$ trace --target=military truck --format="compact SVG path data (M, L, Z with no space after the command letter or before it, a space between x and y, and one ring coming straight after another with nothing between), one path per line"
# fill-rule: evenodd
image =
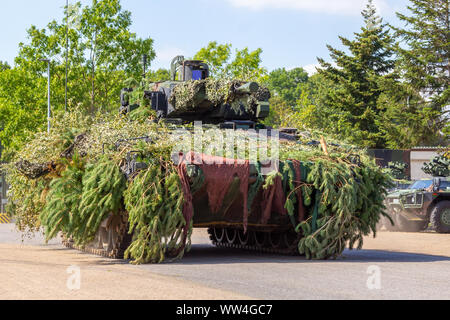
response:
M385 219L384 225L388 230L414 232L424 230L428 228L440 233L450 233L450 177L435 177L433 178L420 180L416 181L406 189L393 191L386 197L386 203L388 211L395 222L394 226Z

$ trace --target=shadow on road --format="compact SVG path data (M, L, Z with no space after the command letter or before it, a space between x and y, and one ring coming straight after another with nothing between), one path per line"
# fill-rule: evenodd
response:
M400 252L395 252L376 250L345 250L342 256L335 260L307 260L302 256L288 256L255 252L238 249L218 248L208 245L201 244L197 245L194 244L190 252L185 255L182 260L169 263L174 264L224 264L247 263L340 263L363 263L386 262L413 262L411 263L424 262L450 261L450 257Z
M408 262L414 263L421 262L427 262L450 261L450 257L413 253L387 251L383 250L346 250L343 255L336 260L318 261L307 260L302 256L289 256L254 252L239 249L219 248L212 246L209 242L209 238L201 235L193 238L193 245L191 251L184 256L181 260L163 262L166 264L193 265L224 264L253 263L288 263L295 264L306 263L310 264L317 263L347 263ZM52 240L48 245L44 245L44 241L42 236L36 236L36 238L28 239L22 242L19 234L15 231L14 226L10 225L0 225L0 244L15 244L35 247L39 250L48 250L49 248L53 251L64 252L79 252L81 257L90 254L62 247L59 239ZM130 260L112 260L104 258L91 263L102 265L129 264Z

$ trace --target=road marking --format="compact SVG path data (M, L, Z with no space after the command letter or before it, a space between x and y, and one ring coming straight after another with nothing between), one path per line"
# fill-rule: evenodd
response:
M0 224L9 224L11 221L9 216L5 214L0 214Z

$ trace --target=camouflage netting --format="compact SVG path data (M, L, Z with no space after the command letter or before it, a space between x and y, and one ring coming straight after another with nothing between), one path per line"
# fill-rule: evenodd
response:
M184 82L176 85L170 98L168 103L172 104L177 111L194 111L200 106L206 107L215 106L222 104L232 104L234 101L239 100L240 96L235 90L246 83L242 81L219 79L219 80L208 78L209 79ZM243 95L249 105L254 106L259 101L268 101L270 98L270 93L268 89L264 87L260 87L258 91L255 93L247 95Z
M408 180L407 170L408 168L408 164L404 162L395 161L393 162L389 162L387 167L385 170L387 173L391 175L393 179L406 181L407 180Z
M165 124L148 121L131 121L123 117L86 117L75 111L53 118L51 133L39 132L18 152L16 161L6 166L8 180L11 186L10 213L15 216L19 230L32 232L43 231L49 240L61 232L82 246L92 240L101 222L110 217L123 217L128 220L133 241L125 254L136 263L157 263L169 258L180 258L190 247L190 237L195 219L195 209L192 205L192 198L195 187L187 180L187 169L171 161L172 148L179 140ZM216 210L231 182L230 175L240 177L240 189L247 202L242 213L242 224L246 226L246 220L256 205L265 206L264 221L277 214L289 215L303 237L299 242L299 252L310 258L321 259L339 256L347 245L352 247L356 242L361 249L363 236L376 231L376 224L384 213L383 200L391 181L373 161L355 148L329 144L326 154L317 145L290 141L280 145L280 170L265 176L258 172L257 182L247 189L246 178L247 164L222 170L204 165L206 184L214 185L213 180L224 182L209 190L211 210ZM135 154L137 161L146 163L147 167L129 177L120 170L127 167L127 157ZM236 144L247 144L249 137L242 133L237 133ZM256 203L255 194L262 194L261 203ZM210 150L209 141L204 141L204 150ZM205 156L218 156L217 151L213 150ZM235 154L241 159L249 154L247 149L246 154ZM139 140L122 140L146 136Z
M422 168L423 171L427 174L437 177L445 177L450 176L450 158L445 156L446 155L444 155L436 157L429 162L424 164Z

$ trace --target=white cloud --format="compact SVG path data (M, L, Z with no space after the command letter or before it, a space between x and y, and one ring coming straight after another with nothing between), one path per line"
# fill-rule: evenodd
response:
M321 65L318 63L314 64L311 64L303 66L303 69L307 72L309 76L311 76L317 73L318 71L316 70L321 68ZM339 68L336 63L333 61L332 61L328 63L330 63L332 67L340 69Z
M365 0L226 0L232 5L239 8L248 8L253 10L268 9L287 9L311 12L350 15L359 15L361 11L365 8L367 1ZM375 0L374 3L377 8L379 13L387 11L388 7L386 0Z
M320 67L320 64L310 64L303 67L303 69L307 72L309 76L311 76L316 73L317 73L317 72L316 68Z

